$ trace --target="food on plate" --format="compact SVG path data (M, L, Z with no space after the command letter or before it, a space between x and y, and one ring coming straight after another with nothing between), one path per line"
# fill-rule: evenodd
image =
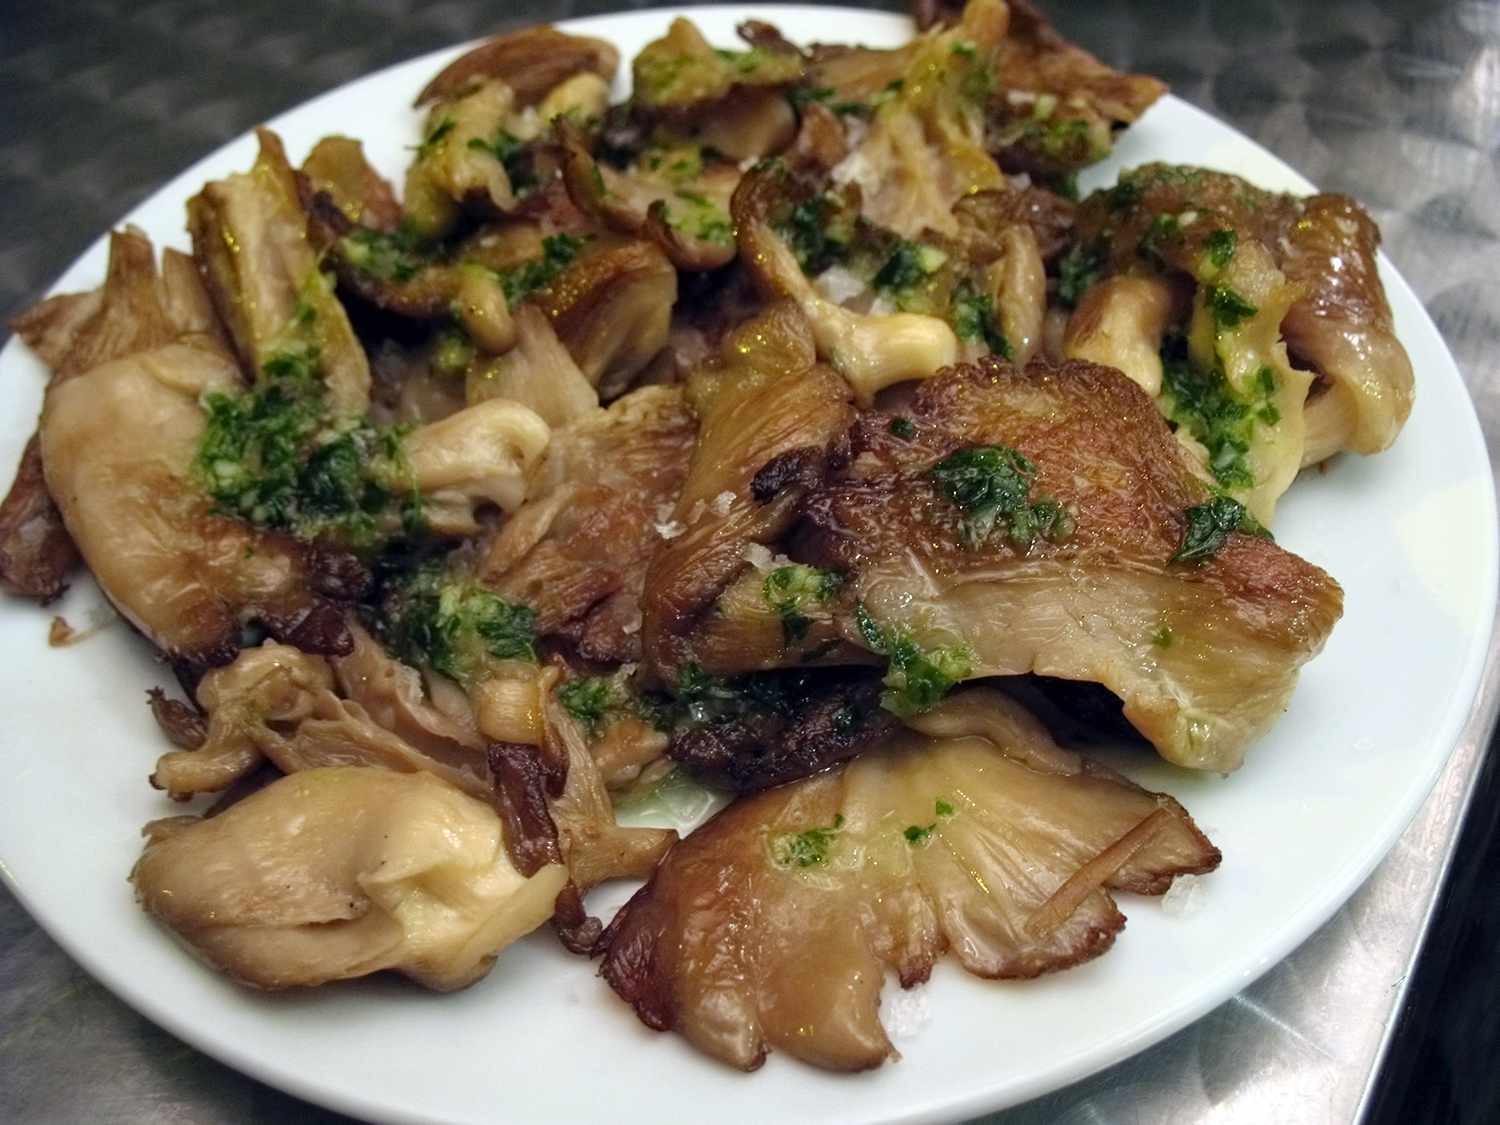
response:
M951 951L967 971L988 978L1028 978L1069 967L1105 953L1125 923L1110 889L1160 895L1177 874L1211 871L1221 857L1179 805L1053 743L1039 723L1003 693L980 688L960 694L846 766L740 800L713 818L673 850L602 936L604 977L652 1028L677 1030L702 1051L744 1070L758 1068L772 1047L831 1070L862 1070L896 1055L876 1015L886 971L894 971L905 988L926 980L940 954Z
M504 947L546 923L655 1029L676 1029L713 1058L751 1070L774 1048L830 1070L864 1070L896 1056L876 1013L886 971L914 987L947 951L977 977L1031 978L1103 955L1125 922L1112 891L1162 895L1177 877L1214 871L1221 855L1180 804L1057 742L1028 707L1081 742L1143 737L1170 766L1229 775L1276 719L1343 612L1338 583L1272 539L1277 501L1305 466L1388 448L1410 412L1413 377L1377 273L1378 229L1352 199L1276 195L1220 170L1148 164L1079 200L1076 180L1164 90L1154 78L1116 72L1062 38L1026 0L918 3L918 32L901 48L791 43L771 22L746 21L733 48L678 17L630 61L630 96L612 86L623 61L613 44L544 27L503 34L456 58L417 94L401 191L352 136L323 137L297 167L268 128L250 168L207 183L187 204L190 256L129 227L112 235L102 287L47 298L14 328L50 371L40 421L0 511L0 585L43 603L60 596L78 559L181 684L148 697L165 745L149 781L186 814L152 822L131 879L143 906L211 966L260 989L300 988L391 969L441 991L477 981ZM641 812L688 791L722 810L702 825L641 826ZM590 915L589 890L616 878L646 882L613 920Z

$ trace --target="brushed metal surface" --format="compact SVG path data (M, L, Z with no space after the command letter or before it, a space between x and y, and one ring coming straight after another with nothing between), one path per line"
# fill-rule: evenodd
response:
M1157 73L1181 96L1243 129L1325 188L1359 196L1384 229L1386 250L1435 317L1474 395L1493 460L1500 446L1500 0L1453 2L1131 0L1052 3L1062 29L1109 61ZM101 232L175 172L244 129L319 92L384 65L510 25L650 5L619 0L415 4L409 0L326 0L320 4L243 0L0 5L0 316L25 307ZM1323 929L1251 987L1166 1042L1089 1080L984 1120L992 1125L1352 1122L1364 1107L1500 707L1500 652L1493 641L1485 685L1456 752L1419 816L1372 877ZM0 1120L19 1123L168 1121L191 1125L279 1121L346 1122L227 1069L141 1019L83 973L0 890Z

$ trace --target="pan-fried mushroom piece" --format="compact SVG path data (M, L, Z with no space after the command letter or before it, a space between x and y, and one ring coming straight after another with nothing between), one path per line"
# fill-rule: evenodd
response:
M242 387L239 368L222 352L201 345L208 336L189 331L183 343L167 343L109 361L49 385L38 433L47 484L67 529L106 595L127 619L172 658L200 664L219 664L234 657L242 624L258 619L274 634L313 651L345 651L349 642L341 611L330 600L357 597L365 577L355 562L220 514L203 483L210 468L219 481L235 467L226 462L209 466L202 457L216 403L234 402ZM148 244L142 260L129 239L129 271L117 263L108 285L133 287L133 303L159 324L170 324ZM207 416L199 401L211 403Z
M229 332L241 361L250 372L257 373L290 350L317 350L319 376L337 417L360 418L368 411L370 380L367 358L331 285L322 273L308 234L308 220L301 201L296 177L277 134L262 128L256 132L261 147L253 170L208 183L188 204L188 221L196 258L213 303Z
M8 592L35 599L44 605L60 596L65 589L65 579L79 560L78 551L47 488L39 436L34 434L25 447L10 489L0 507L0 583Z
M393 969L432 989L459 989L484 976L502 948L545 922L567 874L561 864L545 866L524 878L508 858L499 818L487 805L426 774L349 767L314 770L283 778L224 811L149 843L130 876L142 906L210 963L244 984L268 990L312 985Z
M451 232L458 224L466 203L500 215L513 210L518 198L505 159L509 146L503 146L504 138L515 138L507 128L516 108L514 91L501 81L487 81L437 102L429 111L418 153L405 178L404 219L412 231L422 239L435 240Z
M373 230L392 232L400 225L401 207L390 184L368 163L360 140L334 135L321 139L309 153L300 168L314 193L326 192L349 222Z
M902 733L847 766L734 803L672 850L649 882L616 917L600 941L604 977L649 1027L676 1030L702 1051L740 1069L755 1070L773 1047L819 1067L849 1071L875 1067L896 1054L878 1019L879 996L889 968L907 988L927 979L938 957L950 951L969 972L987 978L1029 978L1075 965L1107 951L1124 922L1110 889L1162 894L1176 874L1210 872L1221 857L1178 803L1055 746L1035 719L996 692L976 692L954 700L916 731Z
M587 660L610 662L639 660L645 568L661 540L662 510L670 511L684 480L698 427L679 387L646 387L554 433L548 453L529 483L528 501L492 540L477 570L482 583L503 597L533 607L538 635L568 639Z
M869 405L881 389L899 382L927 377L959 359L959 341L953 330L941 319L916 313L864 314L847 309L822 295L808 280L796 254L777 231L771 219L772 206L783 196L784 171L774 168L761 168L748 173L736 191L733 206L739 252L767 297L786 297L797 304L815 336L817 350L847 381L861 405Z
M494 37L451 62L423 88L415 103L419 107L435 99L449 99L486 80L499 80L510 88L521 106L535 105L561 84L580 74L594 74L605 80L613 79L619 64L618 50L607 41L564 33L546 24Z
M1378 273L1379 230L1359 205L1345 196L1320 194L1304 198L1264 191L1235 176L1202 168L1151 164L1124 173L1116 187L1090 196L1078 213L1077 243L1064 266L1064 278L1073 275L1075 291L1112 272L1161 272L1192 277L1202 287L1215 280L1216 258L1233 266L1249 246L1258 247L1284 274L1293 299L1280 312L1279 328L1294 364L1318 376L1302 410L1307 428L1300 463L1313 464L1340 450L1374 454L1393 443L1411 409L1413 380L1410 361L1394 333L1389 306ZM1222 413L1240 428L1255 415L1255 403L1234 395ZM1188 422L1190 429L1206 431L1211 458L1234 437Z
M496 357L471 361L465 376L467 402L473 404L499 398L518 403L534 411L550 427L555 429L596 412L600 397L558 338L548 318L533 305L527 304L518 309L514 318L516 333L515 347Z
M677 298L677 273L657 245L644 240L611 243L603 237L537 290L536 302L547 315L557 335L587 379L606 402L624 392L666 344L673 306Z
M160 758L150 780L153 787L166 791L173 800L184 800L203 793L223 791L255 770L265 761L267 740L276 737L274 730L291 730L314 713L318 696L332 688L335 681L326 660L285 645L270 643L242 652L231 665L209 671L198 684L195 694L207 722L199 745L170 752Z
M1174 291L1165 279L1123 275L1107 279L1086 291L1068 322L1063 341L1063 354L1068 358L1084 360L1119 369L1153 398L1161 394L1163 371L1161 349L1169 324L1174 320Z
M648 148L623 172L595 160L580 129L565 118L554 125L561 149L564 181L574 205L601 223L623 234L644 235L656 242L678 268L696 271L718 268L734 258L735 246L728 205L741 175L737 164L706 156L700 145L656 146Z
M928 33L915 40L897 84L882 93L863 139L833 172L835 183L856 183L862 191L864 213L869 220L906 238L918 238L926 229L950 234L954 229L953 205L966 194L1005 187L1005 178L985 148L985 111L994 86L994 52L1005 27L1006 11L1003 0L973 0L965 9L962 23L950 29Z
M1003 169L1057 181L1109 154L1117 134L1140 117L1166 90L1166 85L1150 75L1119 73L1060 35L1030 0L1008 0L1009 20L1005 36L999 41L993 61L996 86L988 105L990 144Z
M645 46L633 61L633 104L637 111L675 133L724 153L735 161L758 158L780 151L793 141L797 120L783 92L802 77L803 63L799 54L753 48L747 51L715 50L689 20L676 18L665 36Z
M846 430L853 415L846 386L833 370L816 362L812 331L796 307L783 301L726 336L719 358L694 374L687 393L701 424L687 475L668 522L672 537L656 552L645 579L642 635L643 657L648 674L666 684L676 684L686 665L695 661L695 635L720 594L747 569L746 547L774 542L788 526L809 482L820 478L833 442Z
M1124 701L1124 717L1173 763L1200 769L1230 771L1285 707L1301 665L1318 653L1342 610L1342 592L1324 572L1271 543L1238 503L1211 493L1194 475L1150 399L1121 373L1075 360L1059 367L1036 361L1021 372L990 358L921 384L902 414L908 424L893 433L890 415L869 414L857 425L849 470L807 499L791 554L805 562L845 572L839 599L852 610L844 632L888 660L886 707L904 714L929 708L954 683L974 677L1028 673L1101 683Z
M503 398L481 402L412 431L404 440L403 451L414 487L423 495L422 512L431 530L450 535L471 535L480 530L474 514L483 504L492 504L509 513L520 506L525 496L527 475L546 450L551 431L544 420L530 408Z
M670 756L708 784L739 793L753 792L813 774L857 755L884 739L894 727L894 716L879 707L880 675L871 669L814 672L797 670L757 675L726 682L700 675L678 692L686 704L687 720L676 725L671 738Z

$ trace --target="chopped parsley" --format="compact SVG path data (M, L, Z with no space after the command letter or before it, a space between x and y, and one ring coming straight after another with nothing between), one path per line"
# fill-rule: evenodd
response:
M446 117L439 122L416 148L416 154L418 162L424 160L431 156L442 142L456 128L456 121L451 117Z
M193 476L215 502L216 511L260 526L288 531L303 540L332 539L353 548L369 548L398 528L414 533L421 526L421 499L401 451L404 427L377 427L366 420L337 420L323 387L320 354L314 344L293 344L265 359L262 378L253 389L237 394L211 393L202 400L208 419L192 464Z
M911 440L917 436L917 428L910 418L903 416L898 416L891 419L889 426L889 432L895 436L904 440Z
M670 206L667 221L672 228L701 241L724 245L733 243L733 228L729 215L701 194L679 189L675 194Z
M1074 531L1073 519L1061 505L1048 497L1029 500L1036 473L1035 465L1020 452L1000 444L960 448L929 470L941 493L964 513L960 523L960 539L966 548L979 548L995 530L1002 531L1017 550L1027 551L1039 536L1053 543L1065 541Z
M357 227L340 240L339 247L344 259L354 268L379 279L404 282L416 276L432 259L422 251L420 240L411 232L403 228L391 234L362 227Z
M1163 625L1156 630L1150 637L1150 642L1154 647L1165 649L1170 648L1175 637L1170 627Z
M844 824L843 814L837 814L830 826L810 828L800 833L783 833L771 838L770 847L772 862L781 869L804 868L827 865L831 849Z
M1242 397L1231 387L1220 365L1207 372L1195 368L1187 359L1180 339L1171 339L1163 351L1163 408L1168 417L1191 434L1208 452L1208 467L1218 484L1229 489L1250 489L1256 482L1247 457L1257 424L1275 425L1281 418L1273 399L1278 387L1274 371L1268 366L1261 367L1254 377L1248 397Z
M902 239L897 241L885 261L872 277L872 285L878 290L889 293L897 299L898 306L915 289L923 285L947 261L947 254L935 247Z
M386 604L382 632L388 646L406 663L427 667L466 686L481 678L490 659L535 661L535 613L530 607L506 600L467 579L446 575L438 565L430 564L418 570L393 591Z
M1184 534L1181 544L1169 561L1174 562L1200 562L1212 558L1221 550L1231 533L1236 532L1270 539L1270 533L1238 502L1227 496L1215 496L1205 502L1186 509ZM1170 644L1170 631L1167 635Z
M956 288L950 309L950 321L959 339L981 341L993 353L1008 359L1012 357L1012 351L999 322L992 297L979 291L966 282Z
M1087 290L1101 278L1105 263L1105 252L1103 247L1096 245L1085 246L1078 244L1069 249L1059 263L1058 298L1067 307L1075 306Z
M848 258L855 234L856 216L840 197L824 193L798 203L778 230L795 256L806 276L815 276Z
M806 635L811 621L802 611L811 603L826 603L836 592L842 581L842 575L837 572L799 564L777 567L766 575L763 586L765 601L774 608L781 618L784 642L788 645L801 641Z
M618 709L620 702L614 681L610 677L595 676L568 680L557 689L558 700L573 719L593 738L599 735L609 714Z
M1236 328L1245 320L1257 314L1257 307L1250 303L1232 288L1221 285L1215 285L1208 288L1205 294L1205 301L1212 315L1216 328L1221 331L1232 330Z
M910 825L904 829L903 836L909 845L914 846L925 845L929 840L933 831L937 829L940 821L955 815L954 805L940 798L935 801L935 809L936 819L925 826L919 825Z
M543 238L543 255L498 274L509 306L514 308L533 293L550 285L563 270L574 261L587 238L560 233Z
M1181 236L1181 222L1175 214L1162 213L1154 216L1138 243L1138 253L1143 257L1161 266L1163 261L1160 251L1161 244L1168 241L1177 241Z
M880 702L883 708L899 716L910 716L929 710L944 698L955 685L969 676L972 668L972 658L966 646L949 646L923 650L903 629L879 627L860 602L855 608L855 620L865 644L874 652L887 657L888 663Z
M1237 248L1237 234L1234 229L1217 229L1209 235L1206 245L1209 260L1215 270L1221 270L1232 260Z

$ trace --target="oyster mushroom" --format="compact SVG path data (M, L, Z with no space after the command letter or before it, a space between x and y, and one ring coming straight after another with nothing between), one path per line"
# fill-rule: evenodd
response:
M321 376L337 415L357 419L369 410L370 374L365 353L320 266L311 241L295 173L276 134L262 128L256 132L261 147L253 170L208 183L188 204L188 222L196 258L215 308L228 329L240 361L255 374L291 347L317 347Z
M364 580L362 568L349 559L215 513L213 500L197 481L194 466L207 419L199 401L208 395L237 393L243 386L240 370L215 341L190 323L180 342L162 342L156 329L133 339L158 343L51 382L38 432L47 485L69 534L106 595L129 621L172 658L198 664L220 664L234 657L242 624L259 619L277 636L318 652L341 651L350 643L336 601L357 596ZM128 270L117 260L106 288L130 285L144 324L172 325L146 240L135 235L116 243L116 251L134 263Z
M1192 768L1227 772L1240 764L1248 747L1283 712L1301 665L1317 654L1342 611L1342 591L1325 573L1260 536L1237 504L1209 495L1146 394L1120 372L1076 361L1056 366L1036 360L1022 371L989 358L920 384L901 414L911 423L906 437L891 431L889 414L867 414L853 431L849 467L805 499L790 551L798 561L843 572L844 635L888 659L886 706L905 714L931 706L953 683L973 677L1030 673L1103 684L1124 702L1124 717L1169 761Z
M546 921L567 873L560 864L546 865L523 877L509 859L500 821L491 808L428 774L346 767L313 770L282 778L212 818L193 822L147 844L130 877L142 906L210 963L243 984L265 989L304 987L391 969L437 991L461 988L484 976L502 948Z
M988 978L1028 978L1070 967L1106 952L1124 923L1110 889L1162 894L1175 875L1212 871L1221 857L1178 803L1054 745L1034 718L996 691L967 693L847 766L740 800L677 845L601 937L602 975L649 1027L676 1030L705 1053L740 1069L754 1070L773 1048L823 1068L850 1071L875 1067L896 1054L877 1017L885 971L894 970L905 988L927 979L938 957L950 951L969 973Z
M522 106L536 105L559 86L580 74L594 74L607 81L613 78L620 62L617 49L607 41L564 33L546 24L494 37L451 62L425 86L414 103L419 107L437 99L454 97L466 89L491 79L501 81L512 90Z
M846 430L852 416L847 386L831 369L817 363L812 333L803 315L791 304L783 301L743 325L725 338L718 361L703 366L689 383L688 396L699 418L698 437L683 485L667 521L674 533L655 554L646 576L642 632L643 656L648 673L666 683L675 683L684 665L694 660L695 633L717 597L750 566L744 555L747 545L771 543L788 527L808 483L821 477L831 445Z

